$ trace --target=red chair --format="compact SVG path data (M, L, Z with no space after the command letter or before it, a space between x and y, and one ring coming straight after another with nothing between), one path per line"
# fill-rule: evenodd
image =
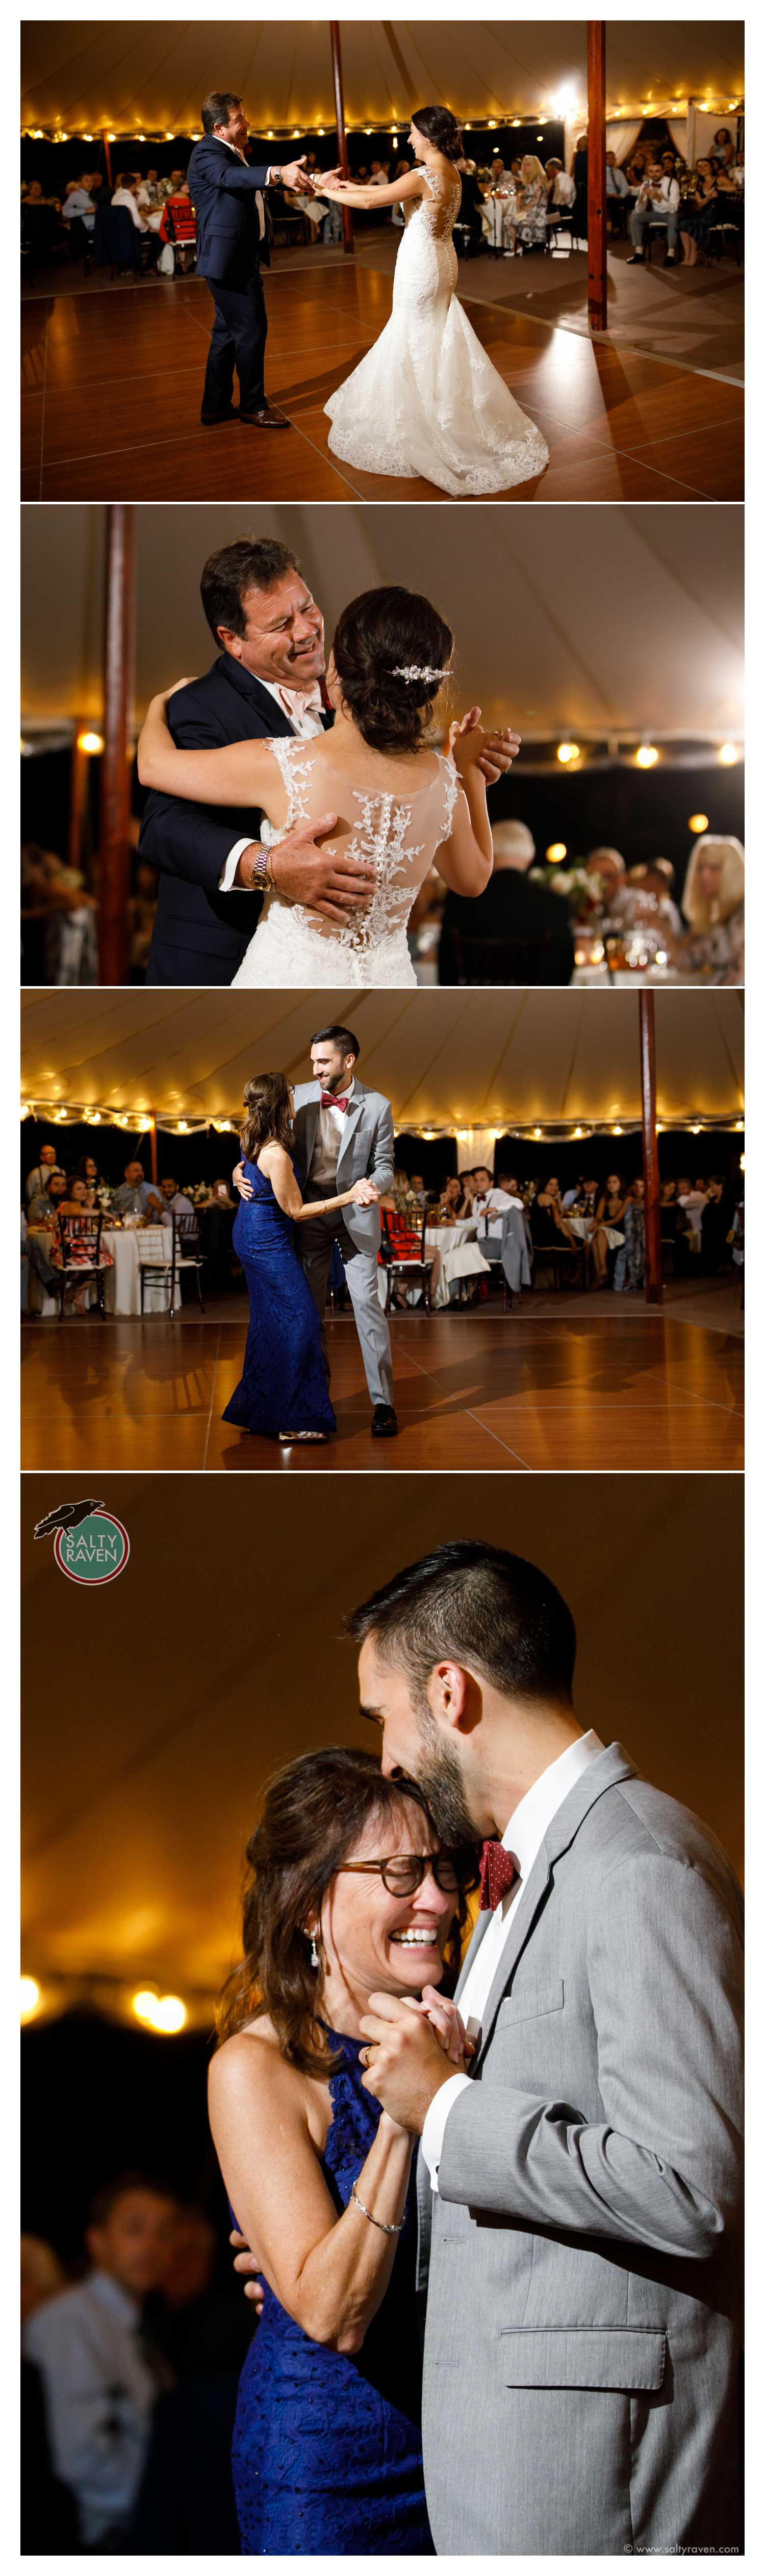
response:
M161 239L172 248L176 274L179 264L184 268L186 251L196 251L196 223L195 212L190 198L183 196L173 196L166 201L159 230Z
M379 1259L387 1274L385 1312L389 1311L394 1281L398 1277L410 1279L418 1272L426 1312L431 1313L430 1284L432 1255L427 1252L425 1242L426 1212L417 1233L413 1230L406 1217L397 1211L381 1208L381 1219L383 1231Z

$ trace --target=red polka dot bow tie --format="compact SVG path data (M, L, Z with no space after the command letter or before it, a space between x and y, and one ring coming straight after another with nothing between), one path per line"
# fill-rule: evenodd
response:
M495 1840L484 1840L481 1856L479 1910L495 1910L504 1896L514 1884L518 1875L515 1863L503 1844Z
M347 1110L349 1095L337 1096L331 1093L322 1091L320 1097L320 1107L325 1108L338 1108L343 1114Z

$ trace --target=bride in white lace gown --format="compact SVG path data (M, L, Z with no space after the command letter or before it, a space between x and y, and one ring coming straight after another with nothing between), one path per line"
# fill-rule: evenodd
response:
M364 189L322 176L323 193L349 205L373 209L402 201L406 224L396 260L391 317L378 341L324 406L332 422L328 447L343 461L365 471L399 477L423 477L455 497L502 492L540 475L550 459L542 433L523 413L485 353L456 296L458 266L451 236L461 203L461 181L453 162L462 149L461 129L447 108L418 110L407 138L419 166L389 186Z
M416 895L437 855L439 875L450 890L469 896L481 894L491 873L493 853L481 760L486 739L475 707L465 728L451 724L449 757L428 746L426 734L453 649L452 633L427 600L398 586L363 593L340 616L326 682L335 714L333 730L314 740L275 738L201 750L178 749L166 723L167 693L152 700L138 745L140 782L193 802L253 807L262 813L259 838L270 849L298 825L336 813L337 822L321 841L334 853L373 864L374 878L368 907L342 928L269 887L255 933L234 979L235 987L257 989L413 986L416 980L407 948L407 922Z

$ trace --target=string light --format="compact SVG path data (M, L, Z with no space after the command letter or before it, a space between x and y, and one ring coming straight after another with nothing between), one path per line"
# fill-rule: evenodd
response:
M579 759L580 755L580 746L573 742L568 741L559 743L557 750L557 760L565 766Z
M22 1975L20 1982L20 2015L22 2022L27 2022L35 2016L41 2003L41 1989L37 1980L31 1975Z
M644 743L638 749L636 755L636 764L645 770L651 768L657 763L659 756L657 748L653 745Z
M102 754L104 749L104 738L96 731L86 730L77 735L77 747L82 753L93 756Z
M554 842L546 849L546 859L552 864L560 863L567 856L567 845L561 842Z
M709 819L707 815L700 813L691 815L688 819L688 828L696 835L707 831Z
M141 1989L132 1997L133 2010L137 2019L157 2032L166 2035L175 2035L184 2027L187 2019L187 2009L181 1998L172 1995L160 1996L150 1989Z
M738 747L731 743L724 743L719 750L719 760L722 766L733 766L739 759Z

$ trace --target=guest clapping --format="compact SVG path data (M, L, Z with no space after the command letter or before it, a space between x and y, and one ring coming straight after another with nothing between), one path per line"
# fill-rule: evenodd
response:
M674 159L671 168L664 168L661 161L654 161L647 179L641 184L630 220L630 230L634 247L627 264L642 264L644 260L646 236L651 229L659 228L666 231L667 239L665 265L675 264L679 225L678 220L680 197L679 183L674 175Z
M590 1241L598 1288L608 1287L608 1252L620 1250L625 1240L623 1225L626 1197L625 1184L620 1176L612 1174L608 1177L598 1198Z
M690 929L677 944L674 953L678 970L716 987L739 986L744 982L744 850L738 838L704 834L697 840L690 861L682 897L682 911Z
M531 1234L535 1252L557 1248L562 1240L578 1252L580 1248L578 1236L567 1220L562 1207L560 1185L557 1177L550 1177L538 1190L533 1201L530 1216Z

